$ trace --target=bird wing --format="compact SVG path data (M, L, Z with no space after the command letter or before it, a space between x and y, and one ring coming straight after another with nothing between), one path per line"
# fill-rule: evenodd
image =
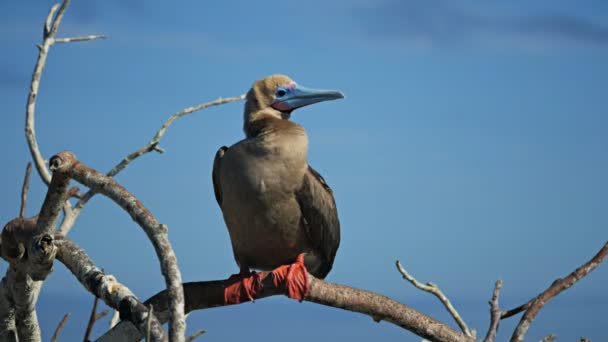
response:
M228 149L226 146L220 147L215 156L214 161L212 173L212 178L215 196L218 204L221 208L222 204L222 192L220 180L220 168L223 156Z
M306 227L308 236L316 253L321 257L321 264L316 276L324 278L331 269L333 265L334 260L340 241L340 226L338 218L336 206L332 191L324 179L319 173L309 166L307 171L304 177L302 187L296 192L296 197L302 212L302 218Z

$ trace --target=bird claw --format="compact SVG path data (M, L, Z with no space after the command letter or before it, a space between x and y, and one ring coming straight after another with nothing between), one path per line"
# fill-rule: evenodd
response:
M254 302L257 293L261 287L261 276L257 273L241 269L241 273L232 275L225 281L226 285L224 289L224 300L225 304L238 304L246 301L250 301Z
M308 281L308 272L304 264L304 255L302 252L297 258L295 262L289 265L280 266L272 272L274 285L277 287L285 286L286 295L290 298L295 299L301 302L304 298L308 291L309 284Z

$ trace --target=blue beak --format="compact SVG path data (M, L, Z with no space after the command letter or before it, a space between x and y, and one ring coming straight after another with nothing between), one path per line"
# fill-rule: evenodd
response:
M272 106L274 108L283 112L287 112L301 107L320 102L344 98L344 94L342 92L333 90L323 90L313 89L297 85L286 86L278 88L275 95L276 99Z

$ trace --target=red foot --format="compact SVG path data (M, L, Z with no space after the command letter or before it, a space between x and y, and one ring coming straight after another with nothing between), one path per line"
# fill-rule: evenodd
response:
M225 281L226 285L224 289L224 304L237 304L248 301L254 301L257 293L261 287L261 279L259 274L255 272L251 272L247 269L241 269L241 273L232 275Z
M308 277L308 273L304 264L304 254L300 254L293 264L281 266L269 273L261 273L251 272L247 269L241 269L241 273L232 275L225 281L224 294L224 304L237 304L248 301L254 301L262 286L261 282L267 275L272 275L273 285L277 288L284 288L286 295L290 298L302 301L309 289Z
M308 291L308 273L304 264L304 254L299 254L295 262L290 265L281 266L272 271L271 273L273 277L273 282L276 287L285 287L287 297L302 301Z

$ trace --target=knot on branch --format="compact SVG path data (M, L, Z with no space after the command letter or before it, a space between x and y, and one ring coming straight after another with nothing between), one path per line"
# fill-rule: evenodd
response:
M57 251L54 241L54 237L49 234L35 235L38 216L30 218L17 218L10 221L5 225L2 231L2 243L0 246L0 254L2 258L9 262L12 268L23 270L35 281L44 280L53 269L53 264Z
M14 266L19 262L27 259L26 246L28 245L34 234L37 222L37 216L30 218L17 218L10 221L5 225L1 233L2 241L0 248L0 254L2 258Z
M34 281L43 281L53 270L53 264L57 251L57 249L55 245L53 236L49 234L42 234L33 238L28 246L28 252L29 256L28 261L28 272Z
M51 171L56 172L64 172L73 166L77 161L76 156L70 151L62 151L52 157L49 161L49 167Z

